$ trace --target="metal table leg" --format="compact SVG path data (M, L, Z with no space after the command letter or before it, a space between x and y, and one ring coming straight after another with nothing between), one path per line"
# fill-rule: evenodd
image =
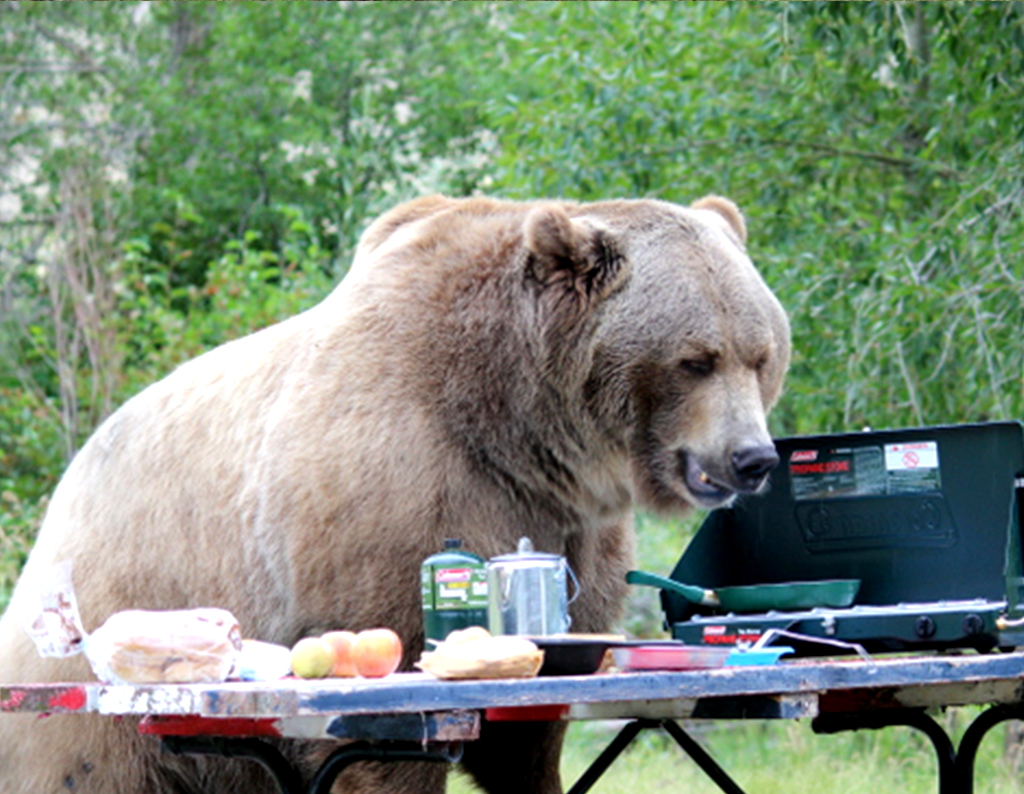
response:
M956 762L960 794L973 794L974 766L978 749L983 738L998 723L1012 719L1024 720L1024 705L1016 704L1014 705L997 705L980 714L969 726L962 737L957 755Z
M873 730L894 726L912 727L922 731L929 737L935 750L938 762L938 794L954 794L957 790L957 755L951 740L942 727L921 710L909 710L893 709L861 713L828 713L820 715L812 721L812 729L818 734L829 734L852 730L868 729Z
M570 789L568 794L585 794L604 773L621 753L643 728L649 727L644 720L637 720L627 724L591 765L587 769Z
M643 729L656 728L664 729L725 794L744 794L744 792L704 749L673 720L638 719L627 724L609 745L573 785L567 794L583 794L589 790L628 745Z
M704 749L673 720L664 720L662 726L680 746L725 794L744 794L744 792Z
M282 794L303 794L304 790L301 779L297 771L275 747L267 742L256 738L194 736L165 736L161 738L162 747L171 754L208 755L251 759L259 763L269 772Z

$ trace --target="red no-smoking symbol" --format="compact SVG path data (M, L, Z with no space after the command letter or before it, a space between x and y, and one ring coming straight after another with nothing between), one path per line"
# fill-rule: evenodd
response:
M902 462L906 468L915 468L919 465L920 461L918 454L913 451L906 451L902 457Z

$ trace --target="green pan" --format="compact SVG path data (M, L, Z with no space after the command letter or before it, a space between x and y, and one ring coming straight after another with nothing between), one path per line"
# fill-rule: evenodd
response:
M652 586L680 595L695 604L719 608L731 612L762 612L772 610L792 610L819 607L846 607L852 604L861 584L860 579L844 579L726 587L711 589L680 583L669 578L642 571L629 571L626 576L627 583Z

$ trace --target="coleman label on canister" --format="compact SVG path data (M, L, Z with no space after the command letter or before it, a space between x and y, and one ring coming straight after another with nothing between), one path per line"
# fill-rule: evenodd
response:
M455 568L434 568L434 609L487 609L487 573L483 566L474 565Z

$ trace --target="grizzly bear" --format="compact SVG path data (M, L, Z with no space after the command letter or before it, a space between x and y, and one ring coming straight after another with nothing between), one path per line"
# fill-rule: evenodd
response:
M759 489L776 459L765 416L780 394L790 348L788 318L745 254L745 221L733 202L713 195L686 207L655 200L517 202L429 197L397 207L373 223L362 237L349 273L333 293L311 310L200 356L135 396L103 423L69 466L53 497L43 526L0 627L0 683L92 679L84 658L41 659L16 618L30 588L44 586L52 564L70 559L84 628L91 632L116 610L217 606L235 613L246 636L286 644L328 630L388 626L402 634L408 670L423 648L419 564L453 536L484 558L513 551L520 536L529 535L538 550L566 556L579 581L579 595L570 609L574 632L606 632L620 616L633 549L631 516L637 505L659 510L712 508ZM250 761L161 755L156 738L138 735L135 722L90 715L36 717L0 714L0 790L6 794L273 791L267 773ZM480 740L467 743L463 765L486 792L561 792L558 765L564 723L485 723ZM360 764L341 775L336 791L442 793L446 769L439 764ZM324 743L309 743L299 759L323 755Z

